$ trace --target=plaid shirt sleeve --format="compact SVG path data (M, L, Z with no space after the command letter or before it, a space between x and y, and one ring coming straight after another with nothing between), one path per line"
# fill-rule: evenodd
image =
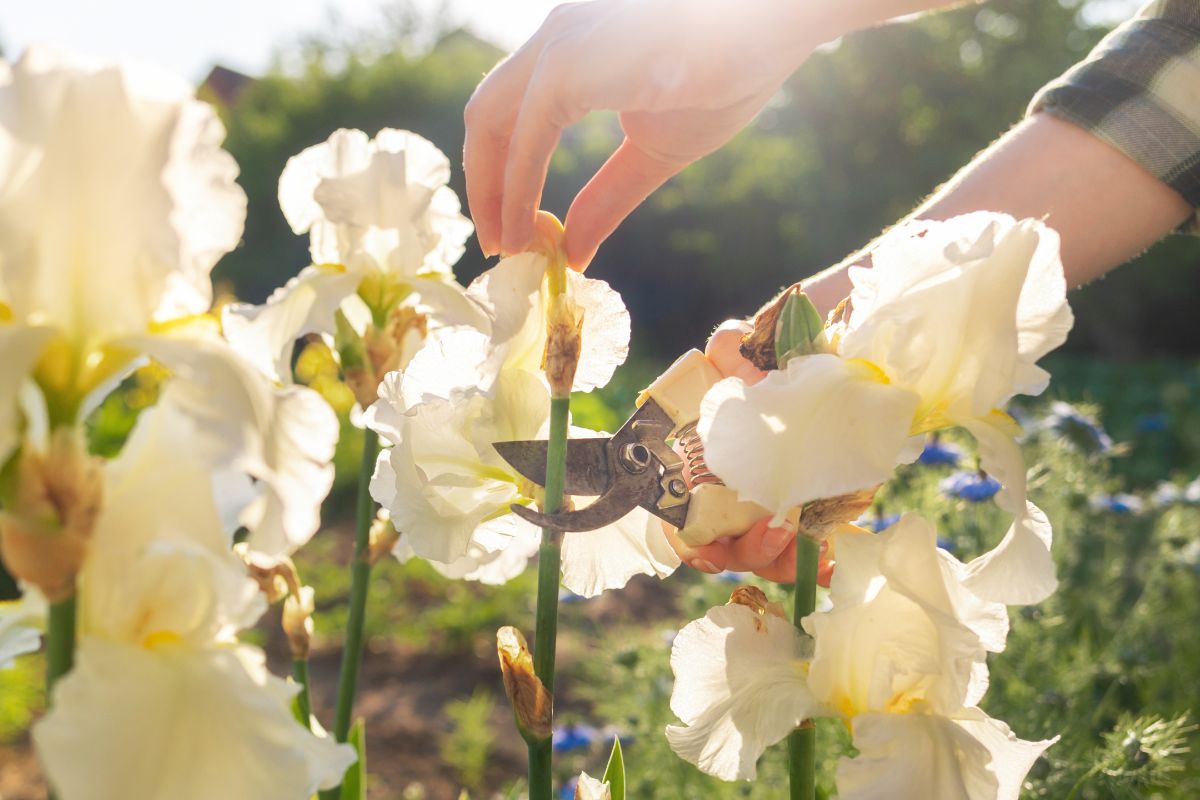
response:
M1200 208L1200 0L1155 0L1142 8L1138 15L1110 33L1085 59L1037 93L1030 106L1029 113L1049 113L1086 129L1125 153L1177 192L1194 207ZM1190 225L1195 232L1200 215Z

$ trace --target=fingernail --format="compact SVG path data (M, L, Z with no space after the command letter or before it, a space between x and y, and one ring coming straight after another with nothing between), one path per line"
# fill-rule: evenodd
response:
M695 559L690 562L691 567L699 571L709 574L716 574L721 571L712 563L703 559Z
M795 535L795 529L786 522L782 526L769 529L764 535L762 541L762 546L763 550L773 555L777 555L784 550Z

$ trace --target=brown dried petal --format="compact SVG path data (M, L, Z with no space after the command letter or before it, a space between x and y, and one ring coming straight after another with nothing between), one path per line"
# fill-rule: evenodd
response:
M553 701L552 697L535 673L531 656L525 638L520 631L510 625L497 630L497 648L505 691L512 705L518 726L525 735L539 741L548 738L552 732Z
M758 368L766 371L778 369L775 341L778 319L789 297L801 289L798 283L786 289L765 305L755 314L752 330L741 339L740 354Z
M799 523L799 532L819 541L825 538L837 529L857 519L870 508L879 486L875 486L837 497L812 501L803 507Z
M20 580L36 585L52 604L67 599L74 593L76 576L81 566L101 507L103 495L103 461L88 454L79 431L60 429L53 433L48 451L44 453L26 448L19 453L13 495L0 519L0 552L10 573Z

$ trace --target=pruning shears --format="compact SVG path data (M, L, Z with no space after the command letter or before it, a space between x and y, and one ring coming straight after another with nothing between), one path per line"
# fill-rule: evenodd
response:
M598 496L597 500L583 509L547 515L525 506L513 505L512 512L537 525L567 531L595 530L615 522L639 506L678 528L683 527L686 520L690 494L684 478L683 461L666 442L677 426L660 404L652 398L645 400L612 437L568 440L564 492L573 496ZM498 442L493 445L501 456L524 477L541 486L545 485L548 443L543 440Z
M722 536L741 533L768 512L758 505L741 501L707 468L696 426L701 401L708 389L723 377L701 352L693 350L686 353L639 396L637 409L611 437L567 440L565 490L566 495L598 498L587 507L547 515L526 506L513 505L512 512L536 525L571 532L596 530L616 522L638 506L679 529L680 538L696 546ZM518 473L539 486L545 485L548 444L545 440L494 442L495 449ZM672 440L682 455L671 447Z

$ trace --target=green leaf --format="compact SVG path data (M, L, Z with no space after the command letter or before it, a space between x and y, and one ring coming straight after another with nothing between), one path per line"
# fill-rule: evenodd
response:
M779 368L784 368L789 360L797 356L827 352L824 337L824 325L820 315L812 301L801 291L796 291L788 296L776 324L775 348Z
M350 732L346 742L356 749L357 761L348 769L343 782L341 792L341 800L366 800L366 747L365 720L360 717L356 721Z
M626 795L625 786L625 768L619 738L614 737L613 747L602 780L609 784L612 800L625 800Z

